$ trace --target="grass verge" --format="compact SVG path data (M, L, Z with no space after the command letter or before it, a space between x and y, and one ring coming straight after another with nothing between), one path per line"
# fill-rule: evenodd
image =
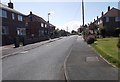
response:
M120 53L117 47L117 45L118 39L116 38L105 38L101 39L97 39L97 41L91 45L97 52L109 62L113 64L117 67L120 68Z

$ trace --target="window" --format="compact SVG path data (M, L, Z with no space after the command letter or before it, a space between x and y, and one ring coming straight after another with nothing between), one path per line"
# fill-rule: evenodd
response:
M24 28L17 28L17 34L20 35L26 35L26 29Z
M44 32L47 33L47 30Z
M6 35L9 34L8 27L6 26L2 26L2 35Z
M0 9L0 17L8 18L7 17L7 12L4 10Z
M44 31L42 30L41 29L41 34L44 35Z
M115 21L118 22L120 21L120 16L116 16L118 17L115 17Z
M106 22L109 22L109 17L106 17Z
M23 17L20 15L18 15L18 21L23 21Z
M41 27L44 27L44 23L41 23Z
M0 17L2 17L2 9L0 9Z
M47 28L47 24L45 24L45 28Z
M15 20L15 15L16 14L12 13L12 19Z

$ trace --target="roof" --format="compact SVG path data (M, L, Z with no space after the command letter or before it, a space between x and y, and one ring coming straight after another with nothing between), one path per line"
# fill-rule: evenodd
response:
M100 20L104 17L111 17L120 16L120 10L113 7L111 10L107 11L104 15L99 18L97 19L99 20L95 20L94 23Z
M50 24L51 27L56 27L52 24Z
M120 16L120 10L115 8L113 8L107 12L103 15L103 17L110 16L108 17Z
M34 22L35 21L39 21L37 22L42 21L43 23L47 23L43 18L38 16L34 14L30 15L29 13L28 17L31 16L32 16Z
M1 3L0 4L0 9L2 9L13 12L18 14L25 15L21 13L20 12L15 10L16 9L9 8L8 6Z

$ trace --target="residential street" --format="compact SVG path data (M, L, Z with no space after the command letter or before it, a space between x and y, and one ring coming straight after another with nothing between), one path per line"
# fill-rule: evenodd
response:
M77 36L69 36L66 38L62 38L64 39L57 40L53 42L45 44L36 48L28 50L29 51L22 51L18 53L15 55L7 57L2 60L2 70L3 80L64 80L64 72L63 67L64 61L69 52L72 45L75 41L77 37Z
M39 44L41 43L37 43L28 47L32 48L30 50L27 46L28 49L19 50L19 52L14 55L3 58L2 63L2 75L3 80L67 80L71 82L71 80L100 80L103 82L105 81L103 80L107 80L110 82L118 82L119 75L118 73L118 69L109 64L104 60L90 47L83 41L82 36L78 36L74 35L72 36L62 37L61 39L53 40L55 41L48 42L45 44L41 45ZM35 47L35 45L39 45L40 46Z

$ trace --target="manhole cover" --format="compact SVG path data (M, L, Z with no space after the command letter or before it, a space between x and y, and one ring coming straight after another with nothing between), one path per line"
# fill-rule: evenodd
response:
M92 61L99 61L98 57L86 57L86 60L87 62Z

